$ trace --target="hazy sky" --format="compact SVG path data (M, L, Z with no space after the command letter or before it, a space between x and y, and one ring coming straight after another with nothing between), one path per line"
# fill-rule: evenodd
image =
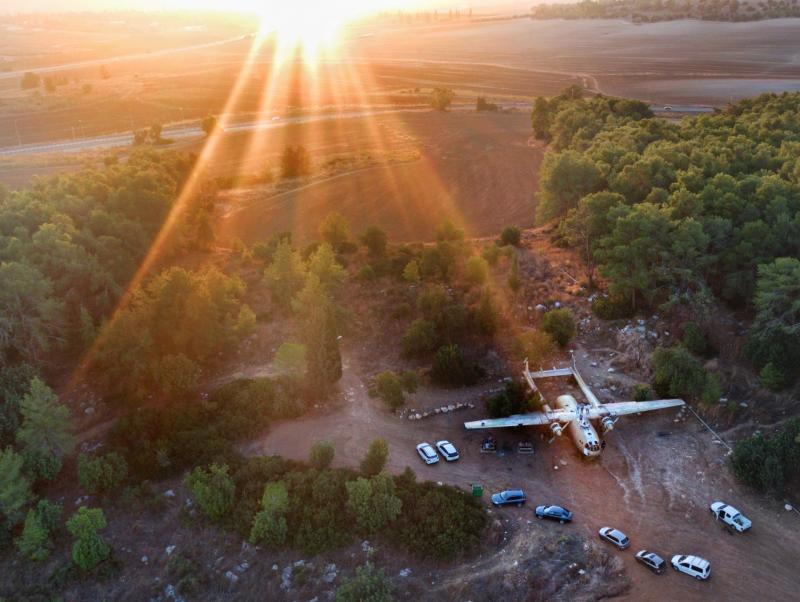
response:
M16 13L49 11L56 12L68 12L106 10L158 10L179 8L184 9L194 8L205 9L220 7L221 11L230 6L246 6L248 2L227 2L223 0L1 0L0 5L0 13ZM467 9L471 7L476 9L516 12L524 11L537 2L533 0L524 1L520 0L476 0L472 1L456 0L396 0L396 4L409 6L414 9L425 8L456 8ZM270 0L259 3L263 6L268 6ZM333 0L318 0L326 3Z

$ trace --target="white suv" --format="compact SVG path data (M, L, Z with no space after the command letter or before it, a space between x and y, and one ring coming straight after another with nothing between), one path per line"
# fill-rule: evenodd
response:
M717 520L721 521L731 528L739 532L743 532L749 529L752 525L751 521L744 516L735 508L720 501L710 504L710 510Z
M432 446L428 442L423 442L416 446L417 451L423 461L428 465L438 463L439 458L436 452Z
M698 556L686 555L674 555L671 560L672 567L676 570L694 577L699 580L704 580L710 578L711 568L710 562Z

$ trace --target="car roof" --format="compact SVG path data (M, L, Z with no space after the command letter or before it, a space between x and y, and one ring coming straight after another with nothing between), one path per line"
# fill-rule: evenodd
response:
M607 534L612 535L613 535L620 538L621 539L626 539L627 537L624 533L614 528L612 528L607 531Z
M711 564L707 560L697 556L687 556L681 561L685 561L704 570Z
M511 490L507 490L501 493L504 493L508 495L512 495L517 496L517 495L521 496L525 495L523 491L519 489L515 489Z
M566 511L566 509L560 506L556 505L550 505L545 507L552 510L561 511Z

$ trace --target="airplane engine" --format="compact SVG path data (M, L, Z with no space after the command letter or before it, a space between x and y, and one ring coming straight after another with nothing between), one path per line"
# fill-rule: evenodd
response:
M560 423L554 422L550 424L550 429L554 436L559 436L559 438L562 434L562 427Z
M601 423L604 434L610 431L614 428L615 421L609 417L606 417L602 419Z

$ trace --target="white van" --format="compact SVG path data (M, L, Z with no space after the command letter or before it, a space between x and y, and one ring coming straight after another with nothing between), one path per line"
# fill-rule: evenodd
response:
M674 555L671 560L672 567L676 570L687 574L694 577L699 580L705 580L710 577L711 569L710 562L698 556L686 555Z

